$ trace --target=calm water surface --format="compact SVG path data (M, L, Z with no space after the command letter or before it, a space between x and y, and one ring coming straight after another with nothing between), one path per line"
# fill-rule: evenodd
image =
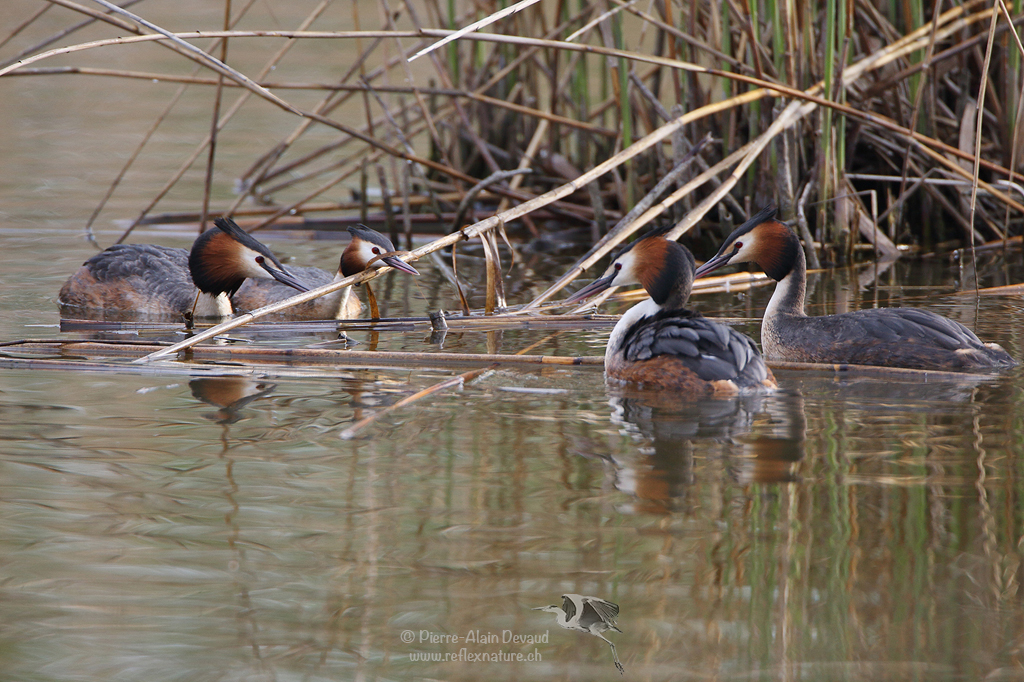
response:
M384 417L353 441L338 437L353 422L453 374L433 367L214 367L171 363L142 373L32 370L6 366L0 382L0 680L201 680L620 679L605 642L556 627L553 615L531 610L570 592L601 596L622 606L615 641L628 679L925 680L1023 679L1024 607L1021 602L1024 472L1020 370L999 378L951 381L779 372L784 389L774 396L689 404L673 396L609 390L598 370L504 368ZM0 182L0 340L61 337L54 299L63 280L90 254L80 229L153 115L145 106L171 91L78 80L4 80L0 111L13 132L0 141L6 164ZM816 281L811 303L816 313L873 305L921 305L954 317L1024 358L1021 299L952 297L965 274L954 260L938 259L874 272L837 272ZM381 334L378 347L395 350L515 351L540 340L537 354L598 354L608 330L450 334L441 345L422 331ZM178 135L195 140L207 119L174 127L97 227L105 245L118 233L114 220L132 217L180 160ZM445 280L430 262L419 261L422 278L395 278L378 289L390 315L417 315L454 304ZM698 298L705 313L757 318L769 292ZM272 248L300 263L334 267L334 246L268 235ZM517 266L517 303L548 282L561 263L523 255ZM1020 254L979 258L983 286L1023 281ZM230 201L231 170L252 158L251 140L226 138L220 204ZM186 246L190 235L150 230L137 239ZM303 346L328 339L324 335L260 341ZM184 193L165 210L196 208L198 193ZM291 121L257 120L284 135ZM467 279L483 277L467 257Z

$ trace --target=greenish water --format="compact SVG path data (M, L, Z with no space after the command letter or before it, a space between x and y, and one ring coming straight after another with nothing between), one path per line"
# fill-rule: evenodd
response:
M0 381L0 681L620 679L604 641L557 627L553 614L530 610L575 592L619 603L619 633L610 633L629 679L814 680L1021 680L1024 470L1022 373L953 381L779 371L779 394L693 404L672 396L611 390L593 368L501 368L382 417L352 441L338 435L356 421L455 373L430 366L221 367L172 363L140 372L50 371L6 364ZM4 79L0 110L12 133L0 139L6 172L0 175L0 339L83 337L61 333L54 299L63 280L93 251L81 238L81 227L171 89L70 79ZM871 305L919 305L956 318L1024 358L1024 305L1019 297L965 298L951 296L971 274L955 260L936 259L875 272L836 272L815 280L810 306L816 314ZM600 354L608 330L450 332L442 342L421 329L381 334L376 347L391 350L512 353L540 341L536 354ZM175 123L97 226L104 245L119 233L112 220L133 217L210 122ZM418 315L456 303L436 264L419 261L420 279L391 276L376 289L388 315ZM510 300L522 303L546 285L567 261L523 253L513 271ZM333 267L341 246L267 235L266 242L297 263ZM770 291L695 298L705 314L757 318ZM233 173L253 157L251 138L225 136L216 202L227 205ZM1024 281L1021 253L980 255L978 269L984 287ZM248 125L275 140L294 126L258 108ZM149 229L136 240L186 246L190 235ZM261 344L298 346L330 340L332 334L258 339ZM198 179L164 209L196 208ZM467 256L459 265L467 282L483 281L478 262ZM362 350L373 344L367 332L354 332Z
M618 602L622 634L612 633L628 676L649 679L977 679L1016 670L1021 628L1021 376L940 382L780 371L778 395L690 404L675 396L611 390L593 368L504 368L383 417L353 441L338 437L354 421L453 374L452 370L412 366L259 369L246 376L193 376L177 363L142 374L7 369L0 372L0 666L5 680L272 679L616 679L608 647L595 637L559 629L551 614L530 610L572 591ZM57 314L51 299L72 263L45 242L3 236L2 247L38 273L4 298L4 338L53 337ZM985 299L979 310L979 330L1021 355L1013 300ZM606 330L565 331L537 352L598 353ZM395 279L390 306L422 306L433 275ZM382 334L381 347L429 352L439 348L423 332ZM446 349L487 350L495 334L463 332L445 340ZM724 295L698 303L742 316L744 305L763 306L764 291L747 301ZM500 344L508 352L544 338L540 332L505 332ZM936 300L943 312L974 314L948 297ZM277 248L302 252L313 245L286 241ZM540 660L489 662L505 653ZM421 655L455 658L447 661L412 660ZM822 283L819 302L832 296Z

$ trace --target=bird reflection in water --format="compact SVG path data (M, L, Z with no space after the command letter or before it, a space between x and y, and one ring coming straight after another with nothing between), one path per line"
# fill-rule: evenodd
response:
M670 513L686 506L688 488L694 481L694 445L707 440L721 443L724 462L731 476L739 483L776 483L796 480L796 468L804 456L806 420L802 395L784 391L769 395L743 395L725 399L682 402L676 394L623 387L608 387L611 391L612 421L640 445L637 458L614 458L616 487L637 499L633 511L644 513Z
M218 408L216 412L206 413L204 417L221 424L232 424L244 418L243 409L250 403L260 397L271 394L276 387L276 384L257 380L247 377L226 376L193 379L188 383L194 398Z

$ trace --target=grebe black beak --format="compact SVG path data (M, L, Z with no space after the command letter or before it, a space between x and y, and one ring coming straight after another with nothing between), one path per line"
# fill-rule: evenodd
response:
M611 287L614 279L618 271L616 271L611 274L600 278L579 290L562 301L562 303L569 304L579 302L587 299Z
M258 261L261 267L276 280L293 288L301 292L306 292L310 290L306 285L301 282L294 276L282 268L277 267L267 259L264 258Z
M715 270L728 264L734 254L733 251L717 254L695 270L694 275L694 279L699 278Z
M394 255L388 255L380 258L381 261L393 268L413 275L419 275L418 271L412 266L406 263Z

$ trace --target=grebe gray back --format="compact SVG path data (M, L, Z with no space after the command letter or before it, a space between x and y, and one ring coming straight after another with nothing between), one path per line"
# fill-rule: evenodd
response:
M733 394L741 391L777 388L775 381L752 340L731 328L704 318L699 313L682 308L689 298L694 275L694 259L688 250L678 243L664 238L662 230L650 233L615 254L611 265L602 277L569 297L566 302L580 301L613 286L640 283L650 296L627 311L614 327L608 341L605 357L605 374L615 380L680 391L696 397L718 394Z
M307 287L285 269L267 247L249 235L230 219L219 218L215 221L216 229L209 229L196 239L190 251L148 244L115 245L89 259L64 284L57 298L63 314L87 311L117 315L154 315L179 317L195 309L196 317L217 318L231 315L230 298L247 278L271 278L299 291L308 291Z
M800 241L788 226L774 219L777 210L770 205L758 213L731 234L714 257L696 270L698 278L730 263L755 262L778 283L765 311L761 334L762 346L766 357L773 360L819 363L845 363L907 368L981 372L1008 368L1018 364L999 345L983 342L964 325L932 312L915 308L877 308L824 316L807 316L804 311L806 283L806 261Z
M388 265L398 270L415 275L419 274L417 270L393 255L382 255L395 252L395 248L390 240L382 234L362 225L347 228L352 238L339 260L339 267L336 275L315 267L291 268L293 272L313 289L358 273L374 264ZM362 306L348 285L338 291L296 306L280 313L291 319L327 320L332 319L349 319L358 317ZM236 312L247 312L291 297L295 294L288 288L273 281L259 280L248 280L232 299Z

